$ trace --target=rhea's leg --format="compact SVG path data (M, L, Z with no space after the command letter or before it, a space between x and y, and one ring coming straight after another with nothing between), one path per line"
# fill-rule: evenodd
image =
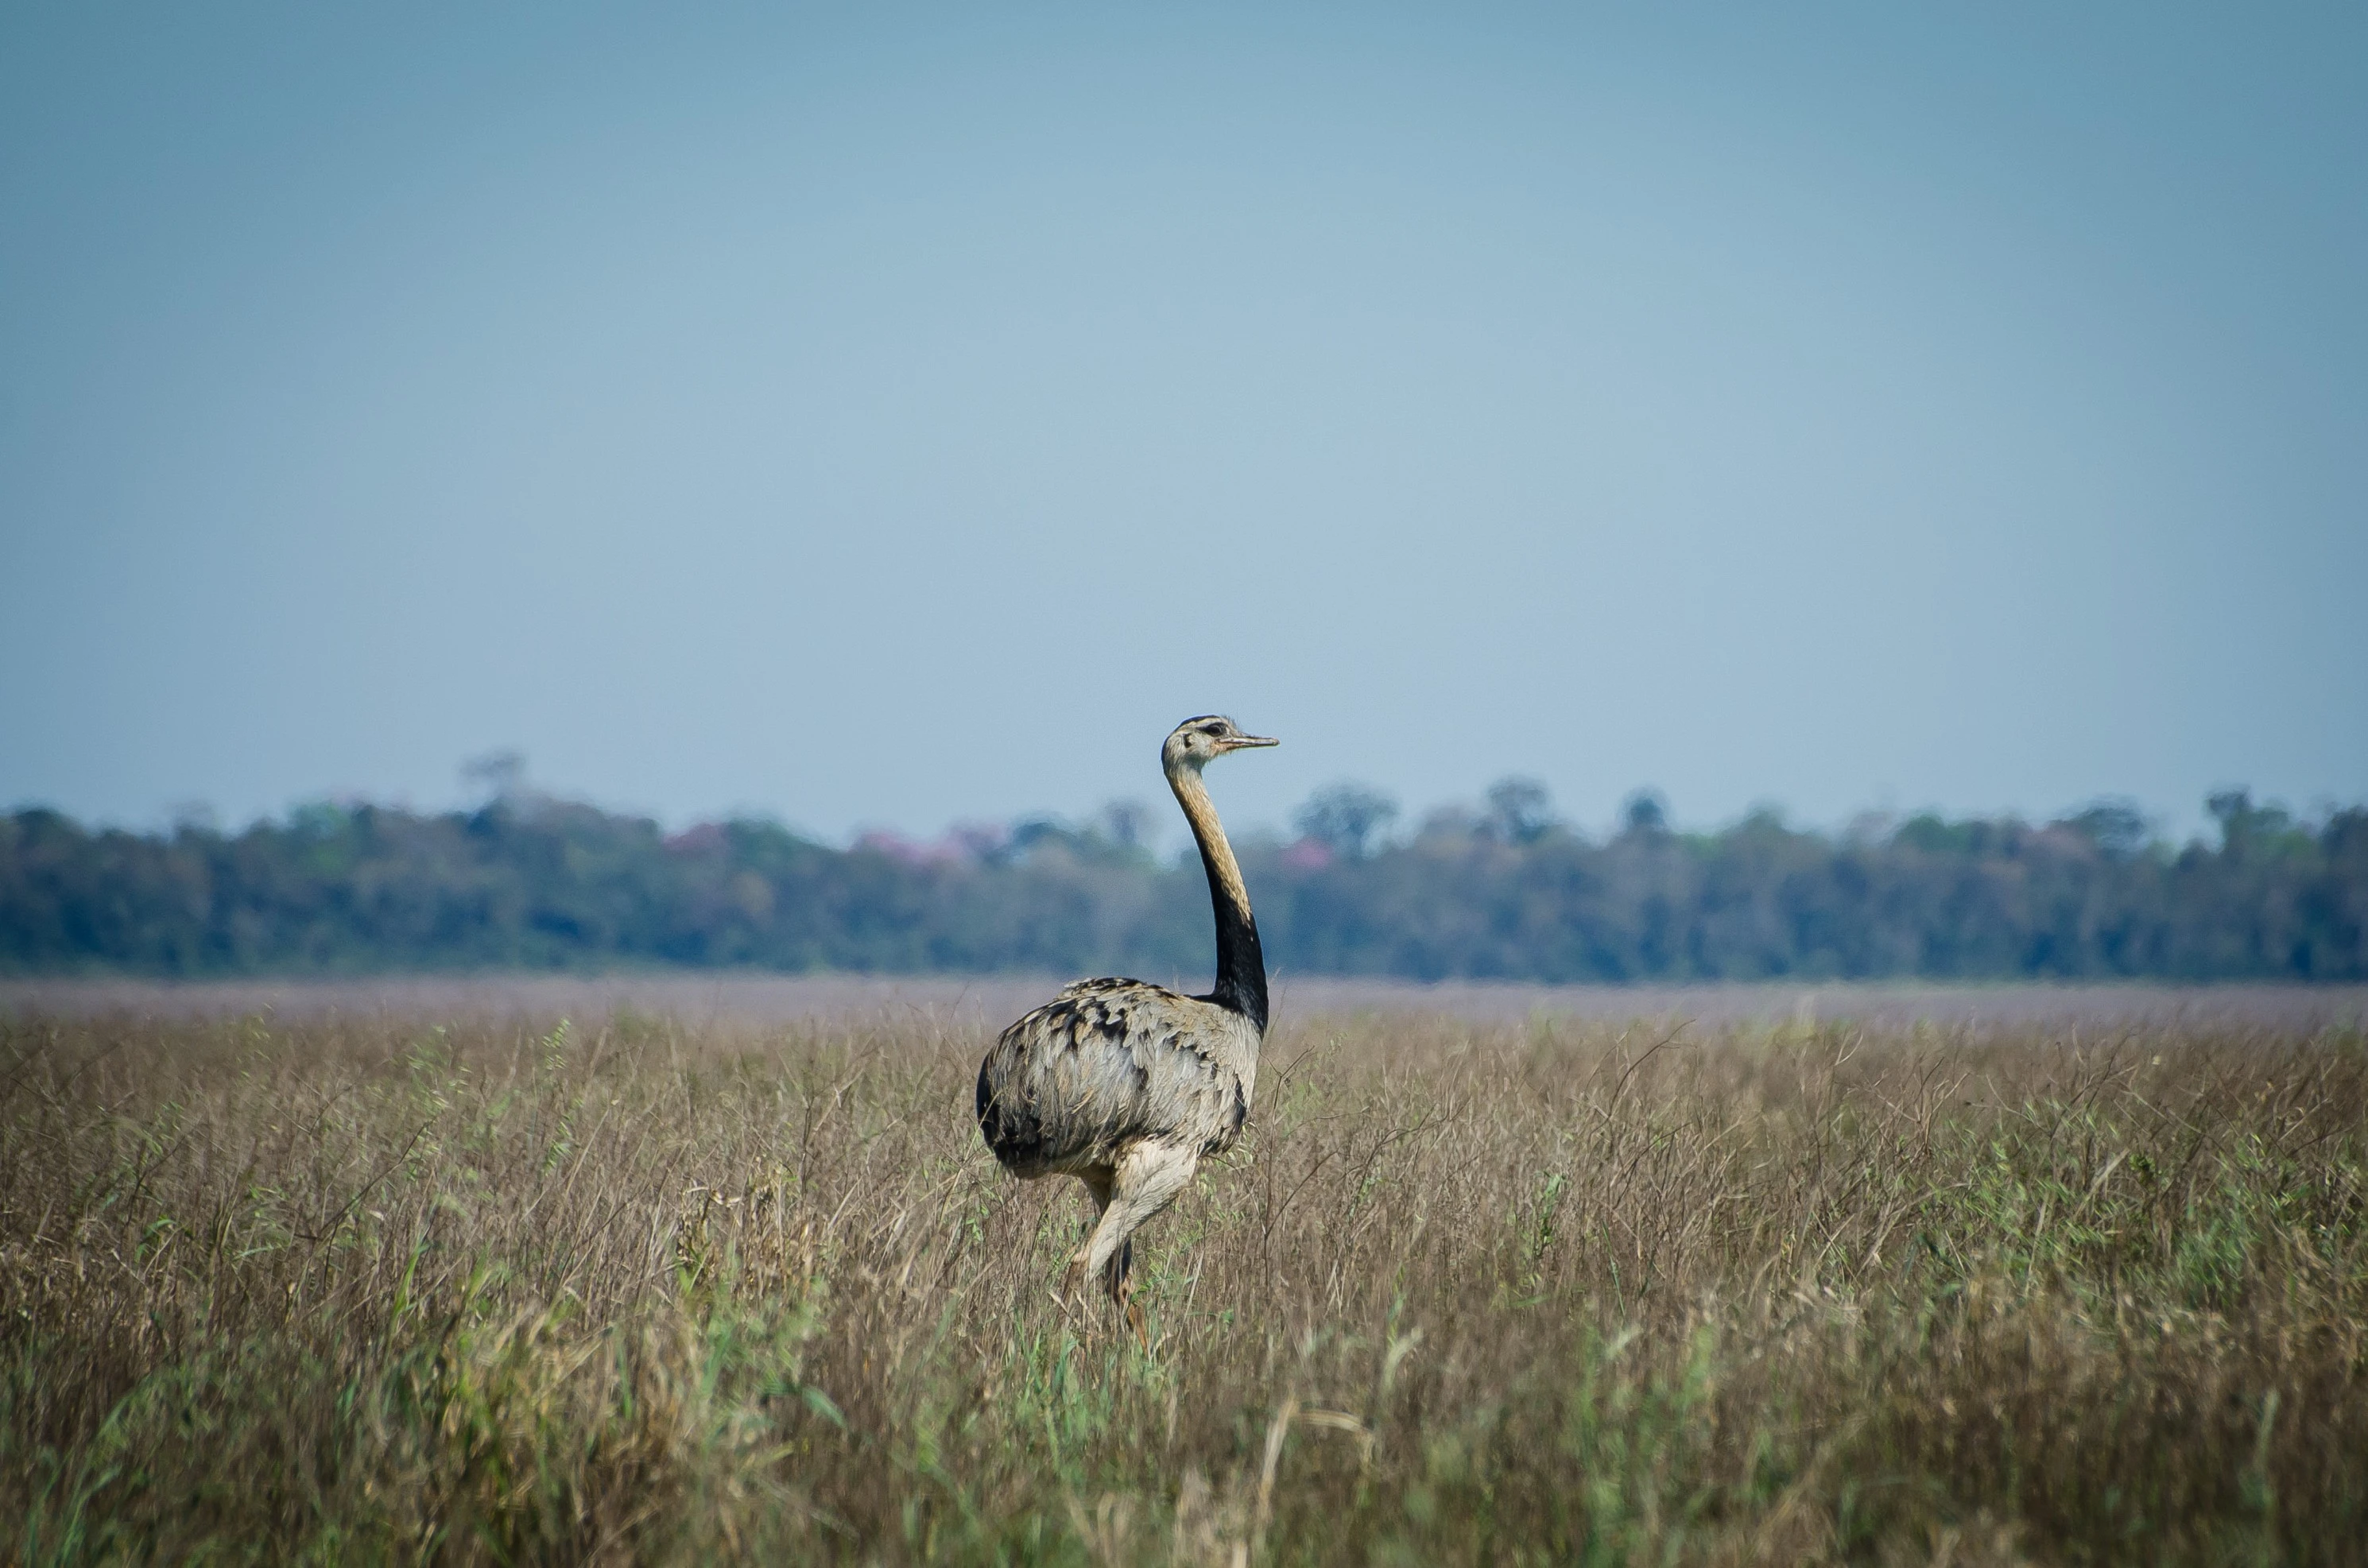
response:
M1077 1252L1072 1256L1064 1274L1063 1295L1064 1300L1075 1300L1080 1293L1092 1236L1109 1210L1112 1198L1114 1173L1110 1167L1096 1167L1076 1173L1086 1187L1093 1207L1094 1218L1086 1223L1086 1236Z
M1132 1261L1132 1236L1122 1242L1105 1269L1105 1287L1112 1301L1121 1307L1126 1322L1133 1332L1141 1347L1147 1355L1150 1346L1147 1326L1142 1307L1133 1295L1129 1284Z
M1087 1272L1102 1274L1115 1299L1129 1306L1128 1318L1141 1338L1145 1335L1141 1317L1123 1295L1127 1267L1131 1261L1131 1235L1142 1223L1166 1207L1190 1179L1198 1166L1199 1153L1190 1146L1148 1140L1130 1147L1116 1167L1110 1202L1093 1233L1085 1258Z

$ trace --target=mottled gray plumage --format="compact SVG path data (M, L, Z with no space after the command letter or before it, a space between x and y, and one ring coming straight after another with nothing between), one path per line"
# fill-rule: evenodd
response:
M1211 889L1219 952L1217 983L1209 995L1190 996L1139 980L1107 978L1076 982L1006 1029L981 1066L975 1106L982 1134L1000 1163L1021 1178L1073 1175L1084 1181L1098 1210L1097 1224L1072 1262L1072 1276L1099 1274L1140 1335L1143 1317L1127 1295L1132 1233L1188 1184L1201 1156L1231 1147L1249 1113L1268 1008L1262 953L1240 873L1201 778L1201 767L1228 751L1276 743L1244 734L1226 718L1204 715L1181 723L1163 745L1163 768L1195 834Z
M1008 1028L982 1069L979 1107L982 1130L999 1160L1016 1175L1030 1178L1115 1165L1126 1146L1147 1136L1172 1139L1207 1154L1230 1147L1245 1120L1254 1085L1259 1034L1240 1013L1142 981L1109 978L1076 983Z

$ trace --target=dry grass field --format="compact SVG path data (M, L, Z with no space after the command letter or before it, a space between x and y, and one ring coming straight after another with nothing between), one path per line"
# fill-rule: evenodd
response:
M2347 1562L2368 1557L2368 1054L2360 1028L2230 1017L1936 1023L1454 1017L1413 1009L1286 1014L1270 1045L1250 1132L1137 1245L1154 1349L1051 1297L1084 1211L1076 1183L1015 1184L985 1156L969 1112L985 1019L911 1008L763 1022L619 1010L560 1020L419 1011L154 1015L20 1008L0 1023L0 1551L10 1561L1172 1562Z

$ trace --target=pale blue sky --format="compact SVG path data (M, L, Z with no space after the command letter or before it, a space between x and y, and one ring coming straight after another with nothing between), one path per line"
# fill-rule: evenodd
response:
M828 835L1159 797L1155 747L1176 718L1214 709L1287 741L1216 780L1231 818L1276 824L1315 785L1356 777L1425 806L1528 772L1585 823L1650 784L1691 824L1771 801L1826 824L1862 807L2044 812L2124 793L2184 830L2206 789L2240 782L2304 808L2368 793L2368 11L2358 7L1342 7L11 6L0 24L0 799L145 825L196 800L236 821L332 790L448 803L461 758L515 745L541 783L671 821L754 808Z

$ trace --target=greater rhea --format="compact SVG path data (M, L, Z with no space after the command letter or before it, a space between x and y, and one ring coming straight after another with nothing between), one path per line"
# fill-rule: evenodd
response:
M1142 1311L1129 1291L1133 1233L1189 1184L1202 1156L1223 1152L1235 1142L1249 1112L1269 1009L1267 982L1259 938L1242 877L1201 777L1206 763L1235 750L1275 745L1276 740L1246 734L1228 717L1207 715L1186 720L1166 737L1162 768L1195 837L1212 893L1218 971L1212 992L1195 997L1133 978L1099 978L1075 983L1007 1028L983 1062L976 1086L976 1112L985 1141L1004 1167L1023 1179L1070 1174L1084 1182L1098 1215L1086 1242L1069 1262L1066 1290L1097 1274L1139 1338L1148 1344Z

